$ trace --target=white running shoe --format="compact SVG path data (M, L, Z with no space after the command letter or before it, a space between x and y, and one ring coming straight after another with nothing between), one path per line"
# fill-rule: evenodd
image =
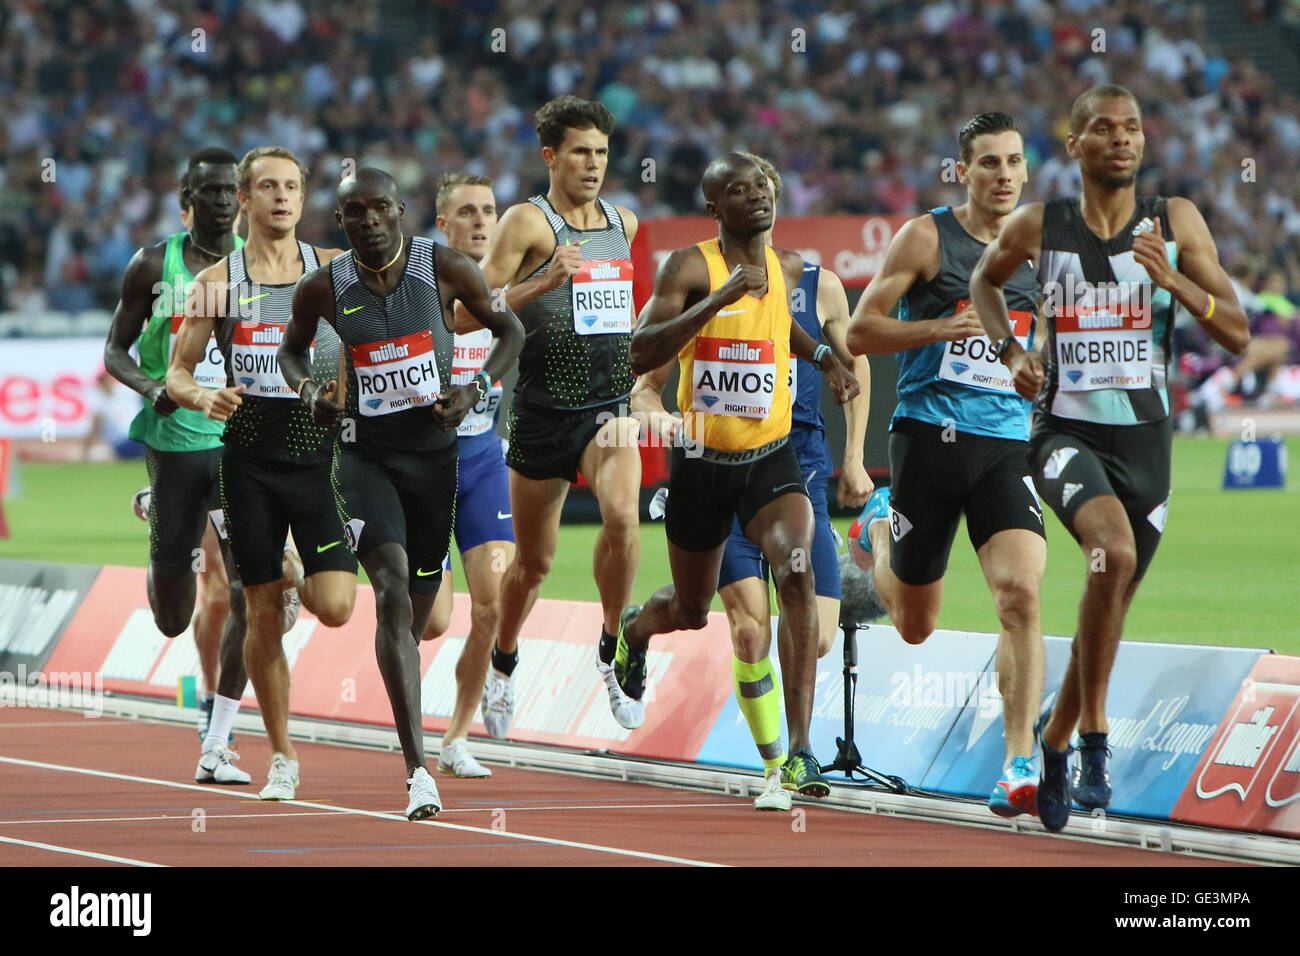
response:
M259 798L263 800L290 800L294 799L299 780L299 764L297 760L291 760L281 753L275 753L272 758L267 785L260 791Z
M234 761L239 759L239 755L221 743L217 746L202 753L195 775L196 782L214 782L220 784L247 784L251 782L251 775L234 766Z
M491 770L481 765L468 750L464 739L450 742L444 741L438 763L438 771L462 778L483 778L491 776Z
M301 607L301 599L297 588L290 588L283 591L282 628L282 635L287 634L293 627L299 618Z
M141 520L147 523L150 519L149 514L151 503L151 486L146 486L133 494L132 505L133 513Z
M755 799L754 804L756 810L790 811L792 807L792 794L782 788L781 771L779 767L767 772L765 779L765 788Z
M496 739L505 739L512 719L514 706L512 677L505 674L493 667L489 671L481 702L483 721L490 736Z
M434 780L425 768L421 766L407 782L409 786L409 798L406 813L408 820L417 821L437 814L442 808L440 796Z
M634 730L641 726L645 718L645 703L628 696L618 684L613 665L603 663L598 654L596 660L597 669L605 683L608 693L612 713L617 723L625 729Z

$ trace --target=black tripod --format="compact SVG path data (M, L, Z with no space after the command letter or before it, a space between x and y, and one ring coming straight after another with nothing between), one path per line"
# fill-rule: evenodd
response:
M843 653L844 663L843 673L844 691L844 738L836 738L838 750L833 762L821 766L822 772L841 771L852 781L854 772L864 777L863 786L883 788L895 793L905 793L911 789L905 780L897 776L887 776L862 765L862 759L854 740L854 702L857 679L857 648L856 633L860 626L846 611L841 613L840 625L844 635Z

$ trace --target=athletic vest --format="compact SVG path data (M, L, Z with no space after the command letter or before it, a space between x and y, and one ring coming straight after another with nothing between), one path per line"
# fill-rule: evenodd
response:
M729 452L757 449L789 434L791 423L791 394L788 386L791 318L784 275L777 253L770 247L765 248L768 288L761 300L748 295L721 309L678 353L680 372L677 398L686 438L712 449ZM698 244L709 268L710 294L726 283L730 272L721 253L717 239Z
M355 425L355 446L376 455L429 452L446 448L456 441L456 431L443 429L433 418L431 408L439 393L450 387L454 334L446 326L435 266L435 243L422 237L411 237L402 277L389 295L380 297L361 282L352 253L337 256L328 267L335 300L335 326L346 357L348 382L345 414ZM347 441L346 425L340 441Z
M1169 264L1177 266L1177 251L1164 197L1139 197L1133 217L1111 240L1101 240L1085 225L1077 198L1056 199L1044 204L1040 268L1049 348L1047 383L1039 399L1040 410L1062 418L1112 425L1156 422L1168 417L1167 369L1173 325L1174 300L1171 293L1156 286L1132 254L1133 230L1145 219L1160 220Z
M457 430L459 441L459 453L463 459L486 450L500 447L496 431L504 388L499 379L466 416ZM481 329L455 336L452 369L452 383L456 385L468 385L483 367L493 342L493 335L489 329Z
M808 361L792 355L790 363L790 389L793 397L792 422L825 432L825 424L821 411L821 393L822 377L820 369ZM821 325L816 308L820 270L820 266L805 261L800 283L791 297L791 317L816 342L820 341Z
M165 381L173 342L184 318L189 288L194 279L184 262L183 246L188 234L180 231L168 238L164 254L159 292L155 295L152 313L138 340L139 366L144 374L157 381ZM147 401L129 426L129 437L160 451L192 451L212 448L220 446L224 423L210 419L202 412L180 407L169 416L160 416ZM202 387L219 388L226 383L226 373L220 351L214 340L210 339L205 355L195 368L195 379ZM243 239L235 237L236 250L243 246Z
M231 388L243 384L242 402L228 420L223 440L229 447L264 460L320 465L329 460L336 430L316 426L308 408L286 384L278 363L277 351L292 313L292 300L296 283L264 284L248 277L243 248L228 258L227 318L220 325L218 339L225 360ZM323 384L338 378L339 338L327 322L318 321L311 356L311 378ZM320 266L315 250L310 244L298 241L304 276Z
M983 334L952 342L938 342L899 352L898 401L891 423L905 417L971 434L1027 441L1031 403L1016 394L1005 365L990 357L991 342ZM898 318L904 322L950 317L970 304L969 277L987 246L965 231L949 207L940 207L930 211L938 231L941 264L933 279L916 281L899 303ZM1003 287L1015 336L1026 350L1032 350L1039 289L1033 268L1025 262Z
M613 403L628 398L633 382L628 353L635 316L632 295L633 272L630 248L619 213L612 204L597 200L608 221L605 226L587 230L572 228L542 195L529 200L545 213L558 245L579 242L583 260L582 270L558 287L521 307L517 312L527 336L519 359L519 376L515 392L516 401L545 408L577 410ZM549 259L526 278L544 274L549 268Z

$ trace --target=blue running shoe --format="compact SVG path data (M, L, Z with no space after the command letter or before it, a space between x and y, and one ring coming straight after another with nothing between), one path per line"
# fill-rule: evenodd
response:
M1107 734L1100 732L1082 734L1078 750L1079 758L1074 768L1072 787L1073 801L1088 811L1108 807L1113 794L1106 762L1111 753L1107 743Z
M1012 817L1025 813L1036 815L1036 797L1038 785L1038 771L1028 756L1017 756L996 783L991 794L988 805L993 813L1003 817Z
M889 520L890 512L890 487L876 489L868 499L861 513L850 529L850 535L858 540L859 544L865 552L871 553L871 544L868 532L869 526L877 520Z
M1052 713L1048 711L1040 716L1034 727L1034 734L1041 751L1042 771L1036 795L1036 808L1040 819L1046 829L1052 832L1059 832L1068 822L1071 809L1071 794L1069 757L1075 748L1069 747L1063 752L1052 750L1043 739L1043 731Z

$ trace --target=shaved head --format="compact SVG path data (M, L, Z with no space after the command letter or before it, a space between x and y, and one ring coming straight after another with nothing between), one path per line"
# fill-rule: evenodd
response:
M398 201L398 184L392 175L385 171L374 167L365 167L357 170L356 175L341 182L337 193L339 209L352 196L357 193L365 195L389 195L394 201Z
M703 174L701 186L705 199L709 202L716 202L726 184L740 172L754 168L758 165L745 154L733 151L722 155L711 162Z

